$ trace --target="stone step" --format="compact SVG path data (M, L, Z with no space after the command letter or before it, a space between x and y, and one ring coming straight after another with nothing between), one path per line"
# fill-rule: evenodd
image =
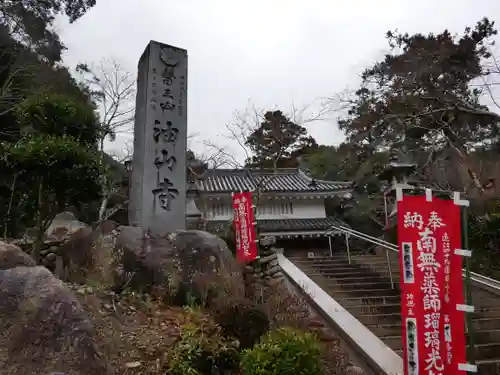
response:
M387 271L388 269L388 264L386 259L385 258L381 259L371 259L365 258L367 259L359 259L355 261L356 264L361 265L375 269L381 271ZM391 270L394 274L394 272L399 272L399 263L395 261L391 261Z
M335 290L342 289L392 289L389 280L375 281L360 281L357 283L347 283L347 284L340 282L342 281L336 282L328 279L323 283Z
M360 265L358 266L362 268L360 269L366 269L368 272L380 275L386 277L387 277L391 274L393 277L398 277L399 279L400 270L399 272L399 267L395 267L391 269L391 273L389 271L387 267L388 266L382 267L373 267L367 264L368 265Z
M315 265L308 265L308 268L309 266L311 270L316 270L321 272L334 273L351 272L356 271L360 273L361 274L365 273L370 272L368 269L355 265L344 265L337 267L332 267L329 265L319 265L313 264Z
M475 344L476 354L476 360L479 361L488 360L492 358L498 358L500 351L500 342L493 342L495 343L479 344ZM402 357L403 353L402 349L396 349L395 352ZM479 375L484 375L481 371Z
M488 296L482 295L478 295L477 296L475 292L473 292L472 297L472 303L476 308L480 308L499 307L499 303L500 297L499 297L495 295Z
M379 323L366 324L365 326L373 332L378 338L396 336L401 336L402 332L402 328L401 323L394 323L388 322L390 323L386 323L378 324Z
M401 313L401 304L397 303L391 304L378 304L380 305L372 304L373 305L368 304L345 306L343 307L345 308L354 315L375 314L388 314Z
M354 316L364 325L390 324L398 324L401 330L401 312L395 312L393 313L368 313L358 314Z
M362 257L359 257L356 259L361 260L368 259L371 261L380 262L385 261L383 262L387 262L387 259L385 254L383 255L370 255ZM396 260L392 258L390 259L392 263L396 263Z
M395 314L400 316L397 322L401 322L401 304L397 302L392 303L378 304L365 304L351 305L347 304L343 307L354 315L387 314ZM497 308L491 308L489 309L479 310L472 315L473 322L474 321L480 322L476 324L486 324L487 326L486 330L491 330L496 331L498 328L498 333L500 333L500 310ZM480 327L481 331L484 328ZM499 340L500 336L498 336Z
M321 262L304 262L296 261L292 263L294 263L297 267L309 270L321 270L321 272L332 273L337 273L341 271L350 270L356 270L362 272L370 272L370 268L364 264L359 264L354 262L350 264L346 261L333 263Z
M340 267L352 266L356 266L361 267L359 266L374 268L378 268L383 267L387 269L387 261L380 262L382 261L371 261L370 259L362 260L352 260L350 264L346 258L346 260L324 261L319 262L317 261L313 262L309 262L295 261L294 263L298 265L317 266L321 266L327 268L332 268L332 269Z
M295 262L314 262L330 260L334 261L337 260L348 260L347 253L346 251L345 253L333 254L333 256L320 257L316 257L310 258L302 256L293 256L287 257L290 261ZM370 257L377 257L377 255L362 253L351 253L351 260L356 259Z
M500 330L494 330L490 331L486 330L487 331L477 331L475 337L475 343L479 348L482 345L494 343L500 343ZM401 332L397 335L391 335L379 336L382 341L393 350L398 350L402 349L402 341ZM399 329L401 330L401 326ZM500 351L498 354L500 355Z
M394 336L400 334L401 330L401 308L399 304L388 304L384 305L363 305L343 306L362 323L367 326L380 325L389 325L397 327L397 329L392 328L390 336ZM491 334L500 333L500 311L497 309L491 309L484 311L479 311L473 315L474 329L481 332L491 332ZM497 339L500 343L500 334ZM378 335L380 333L373 332Z
M384 336L379 338L384 342L385 346L386 345L395 351L402 350L402 339L401 335L398 335L394 336Z
M485 359L476 361L476 364L478 368L478 373L476 374L483 375L496 375L500 374L500 353L495 357L497 358L489 359Z
M495 330L500 328L500 316L488 317L483 317L473 316L472 320L473 322L473 327L475 331L488 330Z
M305 268L301 268L308 276L313 275L326 277L329 275L333 276L338 279L346 278L359 277L361 278L369 276L372 277L384 277L377 274L371 275L368 271L361 269L351 269L347 271L344 270L340 271L334 270L336 271L326 272L322 270L317 270L313 269L309 270Z
M376 296L398 295L399 291L388 288L380 288L378 289L344 289L334 290L330 289L324 291L331 295L335 299L339 298L340 299L348 297L353 297Z
M396 303L400 304L401 299L399 294L395 295L375 296L368 296L348 298L342 298L336 299L338 303L345 307L352 305L358 305L365 304L363 305L386 304L391 304Z
M493 342L500 342L500 327L499 329L475 330L474 333L474 342L477 344L483 344ZM500 355L500 351L498 354Z
M371 266L377 266L375 267L382 266L387 267L387 260L373 260L367 257L367 258L362 259L359 258L353 259L352 258L350 263L348 259L324 260L322 261L304 261L298 260L294 261L295 264L312 265L320 265L332 267L332 268L341 266L350 265L358 266L362 265ZM398 266L398 264L390 264L393 266Z
M334 258L330 259L328 258L327 258L319 260L317 259L290 259L293 263L298 264L312 265L317 264L322 264L329 265L333 267L339 265L352 264L356 260L351 259L351 263L348 262L350 261L346 258Z
M391 281L387 278L382 276L369 276L355 275L351 276L341 277L334 273L330 274L325 273L323 274L311 274L308 276L322 276L328 279L328 281L340 284L340 283L345 285L350 284L355 284L361 282L384 282L388 283ZM394 281L395 283L399 283L399 279Z
M492 307L488 308L479 308L473 313L472 314L473 319L476 318L495 318L500 317L500 308L496 307Z
M359 281L368 281L372 280L377 281L385 281L389 283L391 278L387 275L383 275L367 270L360 269L356 269L333 271L327 271L316 269L307 270L306 268L301 269L311 277L321 277L329 281L337 283L341 283L345 279L347 283L353 283L356 278ZM393 277L392 279L395 284L399 284L399 277Z
M309 273L323 273L329 276L334 276L339 279L341 274L346 276L356 274L360 276L369 276L387 278L391 276L395 279L399 280L399 272L394 271L390 275L386 267L379 270L374 269L366 265L360 265L356 264L350 265L340 265L336 267L332 267L328 265L318 265L314 264L310 265L301 264L297 264L298 267Z
M386 323L370 323L366 325L373 333L380 337L385 336L390 336L401 335L401 320L399 319L398 321ZM485 318L473 318L473 327L475 332L492 331L496 331L500 329L500 317L487 319Z
M391 284L389 279L370 279L368 276L366 279L358 280L358 282L353 282L343 283L341 279L337 280L332 278L328 278L323 276L313 276L312 279L322 283L325 287L330 288L334 290L341 289L380 289L384 288L389 289L395 292L389 294L395 294L400 295L400 292L395 283ZM370 286L369 288L365 286ZM366 296L369 297L369 295Z

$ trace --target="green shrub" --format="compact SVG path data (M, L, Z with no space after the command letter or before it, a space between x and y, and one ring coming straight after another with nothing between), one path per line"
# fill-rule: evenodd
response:
M321 350L320 345L314 335L290 328L282 328L269 333L254 348L244 351L241 364L241 368L244 375L321 375Z
M169 355L169 375L221 375L234 372L238 369L240 360L239 345L238 341L229 339L221 334L221 328L217 325L208 317L200 312L193 309L187 309L193 317L187 325L183 326L181 332L181 337L173 347Z
M240 348L244 349L251 348L270 328L270 322L268 317L261 307L246 299L238 299L227 297L216 299L212 307L212 314L216 323L220 325L225 335L238 339L240 343Z

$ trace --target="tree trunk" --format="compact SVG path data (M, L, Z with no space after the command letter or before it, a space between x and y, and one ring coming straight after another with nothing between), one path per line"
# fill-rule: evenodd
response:
M103 221L105 214L107 206L109 199L109 194L107 194L103 196L99 210L99 215L98 217L99 221Z
M471 180L473 185L478 191L481 196L484 193L484 189L476 173L471 166L469 162L468 157L467 151L463 145L457 145L458 142L454 142L457 138L450 132L445 129L444 133L448 140L448 142L458 160L457 160L460 170L459 172L462 178L463 174L462 172L466 171L468 177L466 178ZM466 190L466 183L463 177L462 180L463 189Z
M103 220L109 200L111 194L107 186L108 182L104 165L104 151L103 151L105 136L102 136L99 141L100 152L98 164L99 164L100 175L101 193L102 197L101 204L99 209L99 213L98 220L103 222Z
M15 189L17 180L18 174L14 174L13 180L11 186L11 192L8 207L5 218L4 219L4 239L6 242L7 238L8 228L12 206L13 201L15 193Z
M45 229L44 226L42 209L43 207L43 198L44 184L43 177L40 177L38 189L38 199L36 219L36 235L35 240L33 244L32 251L32 256L34 260L38 263L40 262L40 255L43 239Z

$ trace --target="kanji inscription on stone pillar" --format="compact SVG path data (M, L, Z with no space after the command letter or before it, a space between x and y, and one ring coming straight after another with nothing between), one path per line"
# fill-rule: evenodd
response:
M186 169L187 131L187 50L156 42L151 40L140 59L138 69L136 108L134 131L134 148L130 194L129 221L131 225L139 226L155 235L162 235L177 230L186 228L186 186L187 180Z

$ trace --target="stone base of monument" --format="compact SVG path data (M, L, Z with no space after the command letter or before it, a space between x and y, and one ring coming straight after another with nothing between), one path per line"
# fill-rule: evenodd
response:
M139 227L118 227L118 236L116 240L116 248L123 252L123 267L116 283L120 286L119 291L125 287L167 299L171 303L183 305L188 304L191 298L202 299L203 304L209 303L208 298L213 295L227 294L236 298L243 297L243 291L240 267L225 242L217 236L207 232L196 230L180 230L170 233L166 236L157 236L145 234Z

